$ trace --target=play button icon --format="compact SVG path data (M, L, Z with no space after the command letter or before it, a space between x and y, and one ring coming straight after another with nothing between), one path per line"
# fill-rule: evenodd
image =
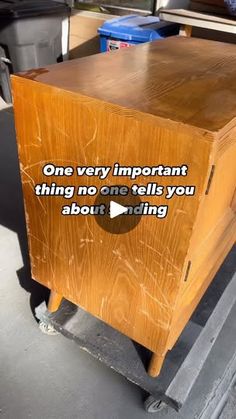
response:
M127 212L127 208L124 206L117 203L113 201L111 201L110 204L110 218L112 219L118 216Z
M109 233L116 234L124 234L129 232L137 226L140 221L142 216L137 214L137 215L130 214L129 208L140 205L141 201L139 196L133 196L130 192L126 195L114 195L116 196L98 194L94 203L96 205L105 205L106 209L105 215L93 215L98 225L104 230ZM121 185L113 185L116 186L123 186Z

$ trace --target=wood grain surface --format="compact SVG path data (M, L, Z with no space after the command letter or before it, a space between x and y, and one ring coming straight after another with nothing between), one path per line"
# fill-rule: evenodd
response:
M34 76L30 73L12 77L16 126L33 278L80 306L151 350L162 360L177 338L236 238L235 219L232 203L236 183L235 156L235 137L230 135L236 124L235 47L199 40L172 38L167 41L135 47L114 53L101 55L53 66ZM177 197L168 201L169 211L167 218L143 217L137 227L129 233L120 235L111 234L100 228L93 217L64 217L59 214L66 201L61 197L35 197L34 186L45 181L41 169L46 162L63 165L112 165L117 161L123 166L189 165L188 177L157 179L163 185L196 185L195 197ZM103 185L99 179L88 178L81 180L74 176L69 178L50 178L63 185L74 184ZM79 197L80 204L93 205L95 197ZM149 197L150 203L158 205L167 201L164 197ZM151 179L142 176L138 183L146 185ZM131 185L131 181L120 178L119 182ZM209 186L212 165L216 168ZM114 179L108 177L106 184L114 184Z
M226 44L193 38L185 40L180 37L172 37L164 40L140 45L133 48L116 51L109 54L105 53L55 65L36 71L28 72L22 75L39 82L88 97L100 99L108 104L114 104L181 123L195 126L212 132L222 128L235 117L236 97L236 89L235 70L236 62L235 45Z

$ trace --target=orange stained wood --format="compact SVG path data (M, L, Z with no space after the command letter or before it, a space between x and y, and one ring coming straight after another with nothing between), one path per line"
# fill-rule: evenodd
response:
M102 54L13 76L14 106L31 262L32 277L57 293L72 301L151 350L156 354L150 366L150 375L158 374L167 351L172 347L236 238L234 202L236 179L235 159L236 155L234 130L236 125L236 79L235 75L236 49L234 45L195 39L174 37L166 40L138 46L108 54ZM92 216L63 217L60 213L63 205L76 201L81 205L93 205L94 197L78 197L66 200L61 197L35 197L34 186L48 180L41 172L46 162L67 166L112 166L116 161L124 166L189 165L188 177L161 177L154 180L162 185L196 185L196 194L191 197L178 197L168 200L164 197L147 197L149 202L156 205L165 204L169 206L167 219L143 216L137 227L127 234L111 234L101 229ZM51 177L50 181L62 185L103 185L104 181L88 177L82 179L74 176L66 178ZM116 182L129 185L135 182L119 177ZM144 185L151 181L146 176L137 181ZM104 183L115 184L110 174Z

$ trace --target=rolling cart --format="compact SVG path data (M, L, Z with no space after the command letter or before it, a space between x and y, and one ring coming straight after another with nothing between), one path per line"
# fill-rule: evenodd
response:
M85 350L111 368L115 370L146 391L148 395L143 405L148 413L160 413L160 418L176 418L187 419L191 417L204 419L217 418L219 413L227 399L227 395L236 378L236 327L235 323L236 311L236 275L235 271L236 247L234 247L222 266L201 302L180 337L172 351L170 351L166 359L160 375L156 378L151 378L146 372L145 368L151 355L147 350L117 331L64 299L57 313L50 314L43 303L36 309L36 315L40 322L40 328L48 334L53 334L56 330L76 342L80 348ZM190 401L193 396L194 402Z

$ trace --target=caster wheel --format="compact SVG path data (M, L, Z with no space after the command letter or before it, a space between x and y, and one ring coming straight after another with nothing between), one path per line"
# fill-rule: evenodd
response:
M44 322L45 321L40 321L39 324L39 328L43 333L51 336L56 335L60 334L58 333L60 332L57 332L53 326L48 323Z
M144 407L146 412L151 413L156 413L162 410L166 405L163 401L155 399L154 397L150 395L150 396L146 397L148 398L144 401Z

